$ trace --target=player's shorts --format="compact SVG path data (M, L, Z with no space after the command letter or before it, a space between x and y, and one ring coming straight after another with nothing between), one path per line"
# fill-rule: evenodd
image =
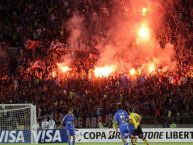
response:
M68 129L70 128L66 129L67 135L68 136L74 136L75 134L75 130L72 128Z
M139 138L143 138L143 132L141 126L139 125L135 130L134 128L132 135L134 136L138 136Z
M132 133L133 135L134 127L131 123L129 126L129 131L131 135Z
M121 137L126 139L126 137L127 139L130 134L129 129L129 128L128 124L124 123L126 124L123 124L119 126Z

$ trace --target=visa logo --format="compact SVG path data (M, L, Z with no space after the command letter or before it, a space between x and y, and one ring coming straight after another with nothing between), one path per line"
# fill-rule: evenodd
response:
M31 139L31 132L28 130L17 131L15 130L9 131L11 130L3 130L1 131L0 132L0 143L29 143L31 140L32 138L36 143L40 142L44 143L53 142L62 142L60 131L61 130L38 130L37 132L33 132L33 135Z
M33 131L33 135L34 137L36 142L45 142L43 143L50 142L60 142L62 141L60 131L58 130L39 130L37 134L34 132Z
M0 137L0 143L24 143L25 141L24 140L24 136L23 131L1 131L0 134L1 132Z

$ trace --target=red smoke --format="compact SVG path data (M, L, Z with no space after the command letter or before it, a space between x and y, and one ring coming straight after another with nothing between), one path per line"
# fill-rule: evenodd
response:
M98 61L97 66L113 65L117 66L116 72L120 72L134 74L134 69L139 69L143 72L152 73L159 69L175 69L175 62L173 59L175 55L175 51L173 45L169 44L166 45L165 48L161 48L156 39L156 32L162 23L162 17L161 8L158 1L148 0L132 0L128 2L126 1L120 5L119 1L115 2L116 9L120 9L123 13L121 17L117 13L113 16L112 20L112 24L110 30L108 31L107 38L100 41L96 47L100 50L100 57Z

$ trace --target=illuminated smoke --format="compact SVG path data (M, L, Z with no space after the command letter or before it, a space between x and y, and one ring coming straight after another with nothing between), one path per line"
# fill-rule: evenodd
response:
M54 78L57 76L56 71L52 71L51 76Z
M73 69L69 68L69 66L68 66L64 63L57 63L57 65L59 69L62 73L65 73L71 70Z
M79 15L75 13L74 13L72 17L73 18L70 18L68 22L64 24L66 28L69 33L69 36L67 41L68 43L68 49L72 50L71 51L71 54L61 56L60 60L57 60L57 63L55 63L57 67L56 69L52 71L51 76L54 77L61 77L68 72L72 70L71 66L73 62L74 57L73 56L74 52L78 49L79 49L79 44L82 34L84 27L82 22L83 20L83 18ZM55 48L54 47L58 48L59 47L63 47L58 41L56 44L51 47Z
M116 72L121 72L133 74L129 71L133 68L137 70L141 70L141 72L149 73L153 73L158 70L175 69L175 59L174 61L175 53L174 46L170 44L166 44L165 48L161 48L156 38L156 32L162 23L162 14L159 5L158 1L146 0L143 1L139 0L132 0L127 3L125 0L125 3L121 5L119 1L115 2L114 6L122 10L123 6L126 7L125 10L121 16L117 13L112 16L111 26L107 34L107 38L102 39L96 46L100 52L100 56L96 66L116 65Z
M142 24L139 29L137 33L137 35L138 39L137 37L138 43L139 41L146 42L150 40L150 31L148 27L149 26L147 26L144 24Z
M143 16L147 16L148 12L149 12L149 8L143 7L141 11L142 15Z
M113 65L110 66L96 67L94 71L95 76L98 77L108 77L109 76L115 71L116 67Z
M154 63L152 63L154 62L150 63L148 67L148 71L149 73L153 73L155 71L156 67Z
M68 30L70 33L70 35L67 41L68 41L68 45L69 43L71 50L72 48L72 51L76 49L77 47L78 49L78 44L79 42L83 31L86 31L82 29L84 29L83 22L82 24L83 19L80 15L76 14L74 14L71 19L67 22L66 26Z
M136 70L133 68L129 70L131 71L129 72L131 76L132 76L136 75Z

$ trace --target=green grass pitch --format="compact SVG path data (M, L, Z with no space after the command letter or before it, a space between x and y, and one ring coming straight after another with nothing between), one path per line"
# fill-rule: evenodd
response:
M123 145L123 143L77 143L77 145L84 145L82 144L87 145ZM150 145L193 145L193 143L150 143ZM141 145L146 145L142 143L139 143L136 145L140 144ZM59 144L55 144L53 145L57 145ZM128 144L131 145L131 143Z
M123 145L123 143L77 143L77 145ZM150 145L193 145L193 143L150 143ZM142 143L139 143L136 145L140 144L141 145L146 145ZM55 144L53 145L57 145L59 144ZM131 143L128 144L131 145Z
M74 145L123 145L123 143L77 143ZM150 143L150 145L193 145L193 141L192 143ZM41 145L69 145L66 143L59 143L57 144L51 143L47 144L49 143L46 144L44 143ZM18 143L18 145L30 145L28 144L22 144ZM142 143L139 143L136 145L140 144L141 145L146 145ZM12 144L3 144L6 145L14 145ZM131 145L131 144L132 143L128 144Z

